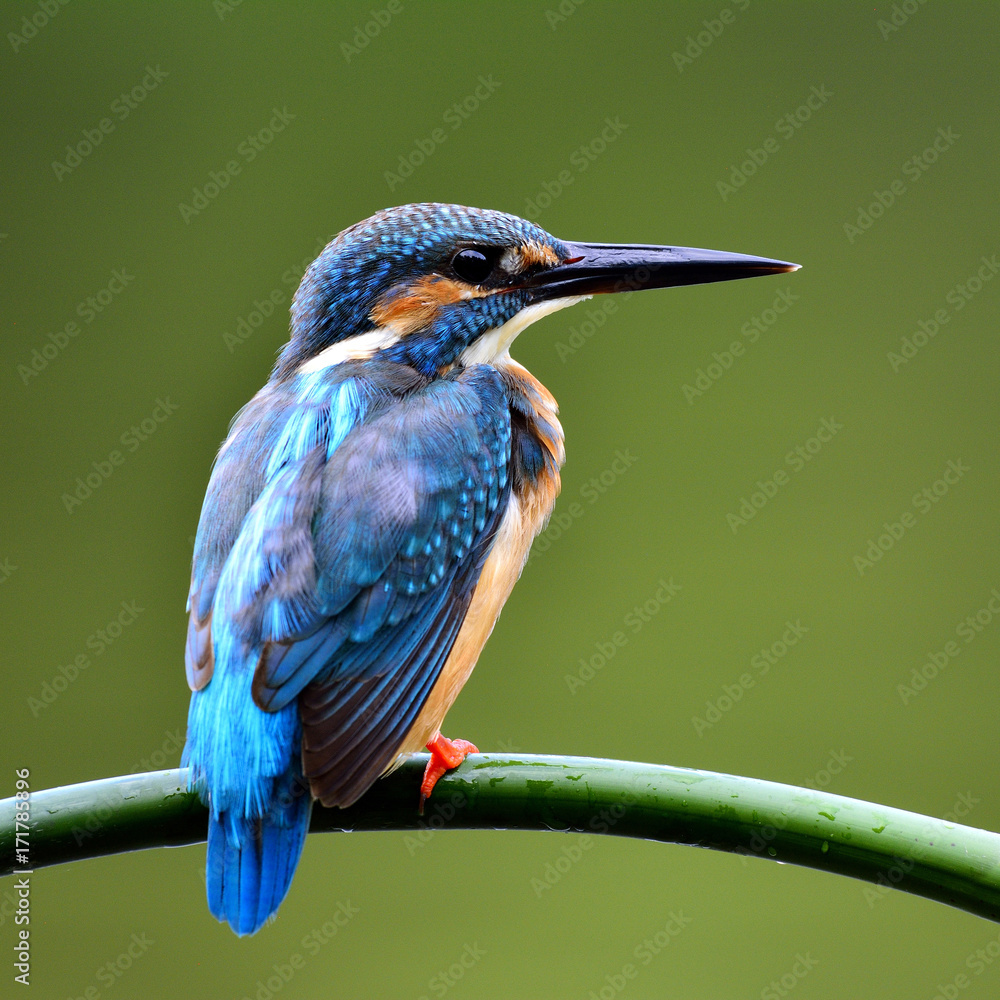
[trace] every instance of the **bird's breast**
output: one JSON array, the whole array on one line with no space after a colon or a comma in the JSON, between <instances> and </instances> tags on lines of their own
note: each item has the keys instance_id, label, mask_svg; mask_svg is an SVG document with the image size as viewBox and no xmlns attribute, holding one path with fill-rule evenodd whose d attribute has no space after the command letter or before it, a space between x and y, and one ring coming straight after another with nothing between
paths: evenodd
<instances>
[{"instance_id":1,"label":"bird's breast","mask_svg":"<svg viewBox=\"0 0 1000 1000\"><path fill-rule=\"evenodd\" d=\"M562 429L557 417L557 404L549 391L520 364L508 358L503 365L497 364L511 398L512 426L512 489L493 544L483 566L465 619L442 671L400 751L400 758L422 749L440 729L446 713L468 679L525 564L533 539L546 525L561 487L559 471L565 458Z\"/></svg>"}]
</instances>

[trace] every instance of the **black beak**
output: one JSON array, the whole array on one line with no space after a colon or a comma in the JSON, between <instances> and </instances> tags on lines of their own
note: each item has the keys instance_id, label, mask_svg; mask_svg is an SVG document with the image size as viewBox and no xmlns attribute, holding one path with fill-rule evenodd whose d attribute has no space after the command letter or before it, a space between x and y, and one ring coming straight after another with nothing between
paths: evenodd
<instances>
[{"instance_id":1,"label":"black beak","mask_svg":"<svg viewBox=\"0 0 1000 1000\"><path fill-rule=\"evenodd\" d=\"M557 298L705 283L789 272L798 269L800 265L772 259L705 249L648 245L632 245L568 243L569 257L558 264L528 277L525 286L536 301Z\"/></svg>"}]
</instances>

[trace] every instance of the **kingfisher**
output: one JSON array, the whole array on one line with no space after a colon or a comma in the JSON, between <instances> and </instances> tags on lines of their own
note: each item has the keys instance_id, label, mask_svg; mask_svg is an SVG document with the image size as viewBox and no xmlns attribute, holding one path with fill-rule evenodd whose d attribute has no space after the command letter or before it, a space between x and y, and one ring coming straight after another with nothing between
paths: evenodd
<instances>
[{"instance_id":1,"label":"kingfisher","mask_svg":"<svg viewBox=\"0 0 1000 1000\"><path fill-rule=\"evenodd\" d=\"M340 808L351 806L382 776L423 747L431 752L415 807L422 809L437 780L478 748L440 734L446 713L471 673L559 492L565 442L553 395L509 354L513 340L532 322L594 295L791 272L797 265L767 258L684 247L565 242L514 214L429 202L386 209L338 234L307 269L292 302L290 335L265 386L236 415L214 463L195 541L185 660L191 699L184 757L189 784L209 809L206 874L209 910L239 935L254 934L276 911L285 897L304 846L313 802Z\"/></svg>"}]
</instances>

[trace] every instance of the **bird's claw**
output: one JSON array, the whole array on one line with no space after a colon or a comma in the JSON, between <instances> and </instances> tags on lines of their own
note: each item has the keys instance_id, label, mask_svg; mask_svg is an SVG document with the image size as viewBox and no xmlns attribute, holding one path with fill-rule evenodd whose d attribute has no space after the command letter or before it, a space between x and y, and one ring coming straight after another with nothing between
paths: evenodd
<instances>
[{"instance_id":1,"label":"bird's claw","mask_svg":"<svg viewBox=\"0 0 1000 1000\"><path fill-rule=\"evenodd\" d=\"M450 740L439 733L426 747L432 755L426 766L420 790L419 814L423 815L425 802L430 796L437 782L446 772L459 766L470 753L479 753L478 747L466 740Z\"/></svg>"}]
</instances>

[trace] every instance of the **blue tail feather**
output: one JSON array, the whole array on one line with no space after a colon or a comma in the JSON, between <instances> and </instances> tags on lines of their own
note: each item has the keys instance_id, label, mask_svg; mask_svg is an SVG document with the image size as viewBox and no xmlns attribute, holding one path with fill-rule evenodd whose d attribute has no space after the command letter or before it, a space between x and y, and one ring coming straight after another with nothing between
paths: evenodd
<instances>
[{"instance_id":1,"label":"blue tail feather","mask_svg":"<svg viewBox=\"0 0 1000 1000\"><path fill-rule=\"evenodd\" d=\"M189 785L209 808L206 884L209 909L218 920L227 922L239 936L255 933L278 908L287 893L305 842L313 802L301 770L301 728L297 703L292 702L277 712L262 712L250 697L254 666L258 657L256 650L242 651L224 626L215 634L215 673L207 687L193 694L189 713L188 736L182 763L190 768Z\"/></svg>"},{"instance_id":2,"label":"blue tail feather","mask_svg":"<svg viewBox=\"0 0 1000 1000\"><path fill-rule=\"evenodd\" d=\"M253 934L276 912L287 893L304 845L311 813L311 798L306 790L299 794L283 808L259 819L236 818L226 813L210 818L207 850L206 883L209 909L218 920L227 922L239 936Z\"/></svg>"}]
</instances>

